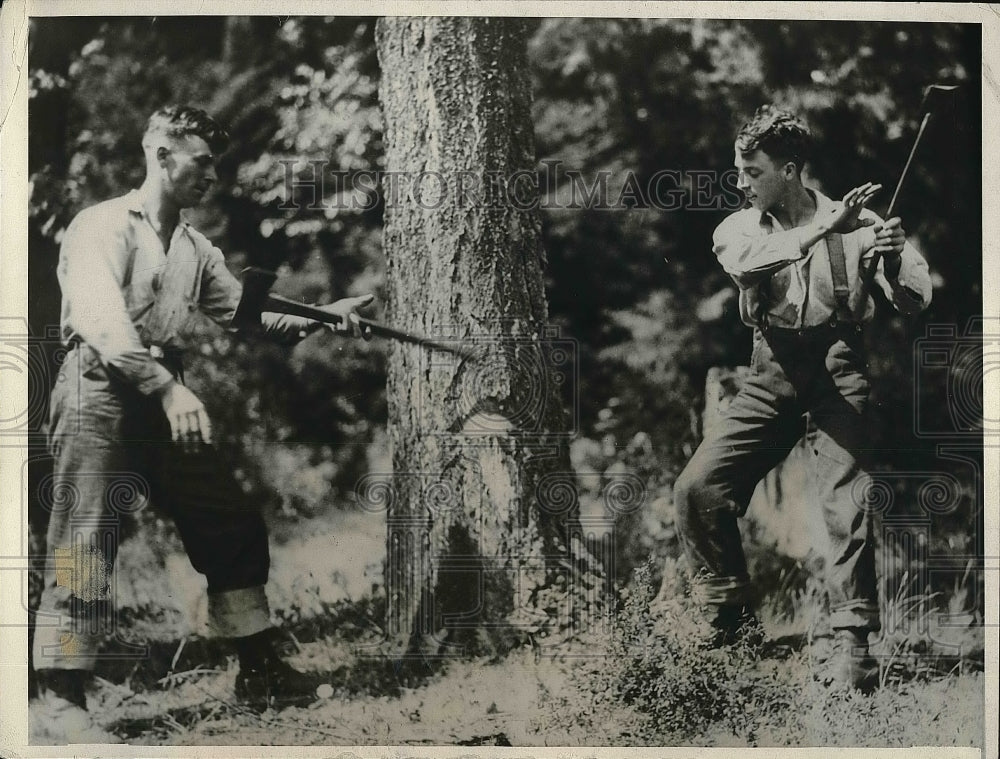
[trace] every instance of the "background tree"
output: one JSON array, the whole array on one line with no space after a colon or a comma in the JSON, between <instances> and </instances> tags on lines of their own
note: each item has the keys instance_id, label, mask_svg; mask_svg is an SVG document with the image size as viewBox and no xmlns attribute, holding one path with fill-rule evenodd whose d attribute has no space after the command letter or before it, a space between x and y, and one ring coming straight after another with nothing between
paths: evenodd
<instances>
[{"instance_id":1,"label":"background tree","mask_svg":"<svg viewBox=\"0 0 1000 759\"><path fill-rule=\"evenodd\" d=\"M556 574L566 586L566 559L579 536L575 503L551 499L553 489L572 487L554 356L560 344L548 339L548 315L543 281L544 257L533 185L521 186L511 178L531 177L535 162L525 48L526 26L518 20L482 18L381 18L375 31L382 73L380 95L385 122L387 182L406 186L387 190L384 241L387 263L388 313L393 322L434 335L473 341L480 353L477 361L454 361L397 343L389 353L389 437L394 472L389 507L389 553L386 573L391 630L411 649L440 654L445 644L496 643L516 612L556 617L562 605L553 593Z\"/></svg>"},{"instance_id":2,"label":"background tree","mask_svg":"<svg viewBox=\"0 0 1000 759\"><path fill-rule=\"evenodd\" d=\"M965 94L955 112L934 120L899 208L936 281L932 309L909 321L884 308L870 331L874 410L872 440L885 467L909 471L952 470L964 489L959 506L935 517L929 553L981 555L982 500L974 471L938 456L938 439L914 435L916 408L929 429L949 429L954 398L981 399L981 339L954 340L958 361L945 370L914 366L914 346L929 324L953 324L961 335L970 317L981 314L980 26L975 24L564 18L525 21L532 113L538 159L562 162L551 175L541 170L541 234L549 321L576 345L577 382L562 385L563 405L578 411L569 453L579 483L599 483L578 491L582 516L607 513L601 486L618 472L633 473L650 496L628 525L616 520L614 576L623 585L636 564L674 550L669 486L694 446L705 373L712 366L746 363L750 336L736 314L736 291L709 251L710 232L728 210L694 203L692 171L723 172L731 166L733 133L761 102L774 101L804 113L825 149L811 168L812 180L832 197L868 178L892 187L912 141L922 87L933 81L961 83ZM194 220L226 253L234 272L249 263L280 267L279 292L309 301L373 291L385 302L382 188L361 189L364 174L385 167L373 19L365 18L88 18L32 18L29 39L30 96L29 318L36 337L59 320L55 265L61 233L77 210L136 186L143 176L139 138L150 111L167 101L186 101L209 109L226 122L235 138L220 167L221 184ZM276 541L316 531L323 514L356 509L355 484L368 473L388 472L385 341L355 344L316 334L289 354L284 348L237 341L211 327L195 336L187 376L205 392L217 431L249 491L266 504ZM588 182L605 169L612 197L632 171L641 181L663 168L681 171L682 208L666 211L642 204L614 209L560 206L576 170ZM159 559L176 547L171 526L153 522L142 527ZM917 510L919 477L898 482L897 506ZM953 576L933 574L934 589L950 591ZM316 182L313 161L325 161L325 182ZM973 449L982 442L974 430L963 438Z\"/></svg>"}]
</instances>

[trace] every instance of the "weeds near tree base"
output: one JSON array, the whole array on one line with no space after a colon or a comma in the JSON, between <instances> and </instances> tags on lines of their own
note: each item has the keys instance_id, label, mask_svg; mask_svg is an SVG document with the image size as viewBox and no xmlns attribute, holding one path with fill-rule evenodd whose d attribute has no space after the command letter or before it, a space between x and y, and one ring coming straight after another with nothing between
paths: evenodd
<instances>
[{"instance_id":1,"label":"weeds near tree base","mask_svg":"<svg viewBox=\"0 0 1000 759\"><path fill-rule=\"evenodd\" d=\"M743 642L717 649L705 648L712 631L697 586L678 564L667 561L664 592L654 599L649 565L637 569L632 583L624 591L603 661L591 663L578 681L582 685L580 693L547 694L545 723L574 735L603 735L607 741L631 745L840 746L982 745L982 676L963 674L962 667L948 674L935 667L917 673L913 664L929 661L916 655L915 640L900 646L884 665L886 673L906 667L907 680L883 676L882 687L870 697L845 687L826 687L812 678L809 647L777 659L773 646ZM908 603L898 595L898 612L908 611L912 629L933 608L930 597ZM802 621L816 616L817 609L796 609L795 616Z\"/></svg>"},{"instance_id":2,"label":"weeds near tree base","mask_svg":"<svg viewBox=\"0 0 1000 759\"><path fill-rule=\"evenodd\" d=\"M646 717L644 727L650 738L667 735L687 740L711 730L742 738L749 745L755 744L761 725L773 715L796 703L799 689L778 677L776 671L760 668L761 647L749 635L733 645L707 650L705 643L713 636L707 613L699 598L698 587L680 571L663 579L676 592L662 594L651 606L650 566L637 568L633 584L626 593L610 643L608 664L597 674L603 685Z\"/></svg>"}]
</instances>

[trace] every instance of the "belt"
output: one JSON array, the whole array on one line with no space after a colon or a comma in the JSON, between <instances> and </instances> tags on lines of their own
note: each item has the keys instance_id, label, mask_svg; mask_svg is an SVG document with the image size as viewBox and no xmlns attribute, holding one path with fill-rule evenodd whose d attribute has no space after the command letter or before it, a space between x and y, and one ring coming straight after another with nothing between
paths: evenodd
<instances>
[{"instance_id":1,"label":"belt","mask_svg":"<svg viewBox=\"0 0 1000 759\"><path fill-rule=\"evenodd\" d=\"M183 350L155 345L151 345L148 349L152 357L157 360L162 360L173 363L182 361L183 357Z\"/></svg>"},{"instance_id":2,"label":"belt","mask_svg":"<svg viewBox=\"0 0 1000 759\"><path fill-rule=\"evenodd\" d=\"M864 333L864 326L862 322L844 321L839 321L833 319L822 324L799 328L777 327L768 324L765 319L760 326L760 330L765 336L772 335L777 338L789 338L793 336L805 339L814 338L818 339L834 337L849 338L861 338Z\"/></svg>"},{"instance_id":3,"label":"belt","mask_svg":"<svg viewBox=\"0 0 1000 759\"><path fill-rule=\"evenodd\" d=\"M152 345L147 348L151 357L161 363L173 373L178 374L183 371L183 350L175 348ZM69 350L77 350L81 352L81 356L86 356L88 360L100 361L99 353L90 346L77 338L72 338L66 343Z\"/></svg>"},{"instance_id":4,"label":"belt","mask_svg":"<svg viewBox=\"0 0 1000 759\"><path fill-rule=\"evenodd\" d=\"M184 382L184 376L183 351L179 349L162 347L162 346L151 345L149 348L150 355L171 372L179 381Z\"/></svg>"}]
</instances>

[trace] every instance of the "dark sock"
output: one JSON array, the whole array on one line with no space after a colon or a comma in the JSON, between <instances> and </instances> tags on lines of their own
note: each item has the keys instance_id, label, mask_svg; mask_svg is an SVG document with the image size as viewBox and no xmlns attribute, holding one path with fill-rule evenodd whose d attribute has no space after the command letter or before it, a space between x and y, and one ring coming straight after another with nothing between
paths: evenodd
<instances>
[{"instance_id":1,"label":"dark sock","mask_svg":"<svg viewBox=\"0 0 1000 759\"><path fill-rule=\"evenodd\" d=\"M85 693L85 685L90 676L90 672L86 670L51 669L39 671L39 681L44 689L85 709L87 708Z\"/></svg>"},{"instance_id":2,"label":"dark sock","mask_svg":"<svg viewBox=\"0 0 1000 759\"><path fill-rule=\"evenodd\" d=\"M756 623L756 617L752 606L744 604L723 604L718 607L716 615L712 622L713 626L720 629L729 630L735 630L744 625Z\"/></svg>"},{"instance_id":3,"label":"dark sock","mask_svg":"<svg viewBox=\"0 0 1000 759\"><path fill-rule=\"evenodd\" d=\"M245 672L265 669L269 662L279 658L273 644L274 631L270 628L248 636L231 639L239 658L240 669Z\"/></svg>"}]
</instances>

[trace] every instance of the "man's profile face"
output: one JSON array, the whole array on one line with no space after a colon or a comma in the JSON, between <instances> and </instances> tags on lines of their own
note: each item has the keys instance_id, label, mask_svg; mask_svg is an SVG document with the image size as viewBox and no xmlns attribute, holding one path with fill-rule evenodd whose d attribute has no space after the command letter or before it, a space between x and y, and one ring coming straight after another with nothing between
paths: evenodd
<instances>
[{"instance_id":1,"label":"man's profile face","mask_svg":"<svg viewBox=\"0 0 1000 759\"><path fill-rule=\"evenodd\" d=\"M738 188L743 191L751 207L762 212L772 211L783 198L787 190L787 179L784 166L760 150L745 152L736 147L734 165L739 173Z\"/></svg>"},{"instance_id":2,"label":"man's profile face","mask_svg":"<svg viewBox=\"0 0 1000 759\"><path fill-rule=\"evenodd\" d=\"M167 139L162 145L167 151L162 164L163 190L180 208L195 206L201 201L218 178L215 169L215 157L204 139L195 135L186 135Z\"/></svg>"}]
</instances>

